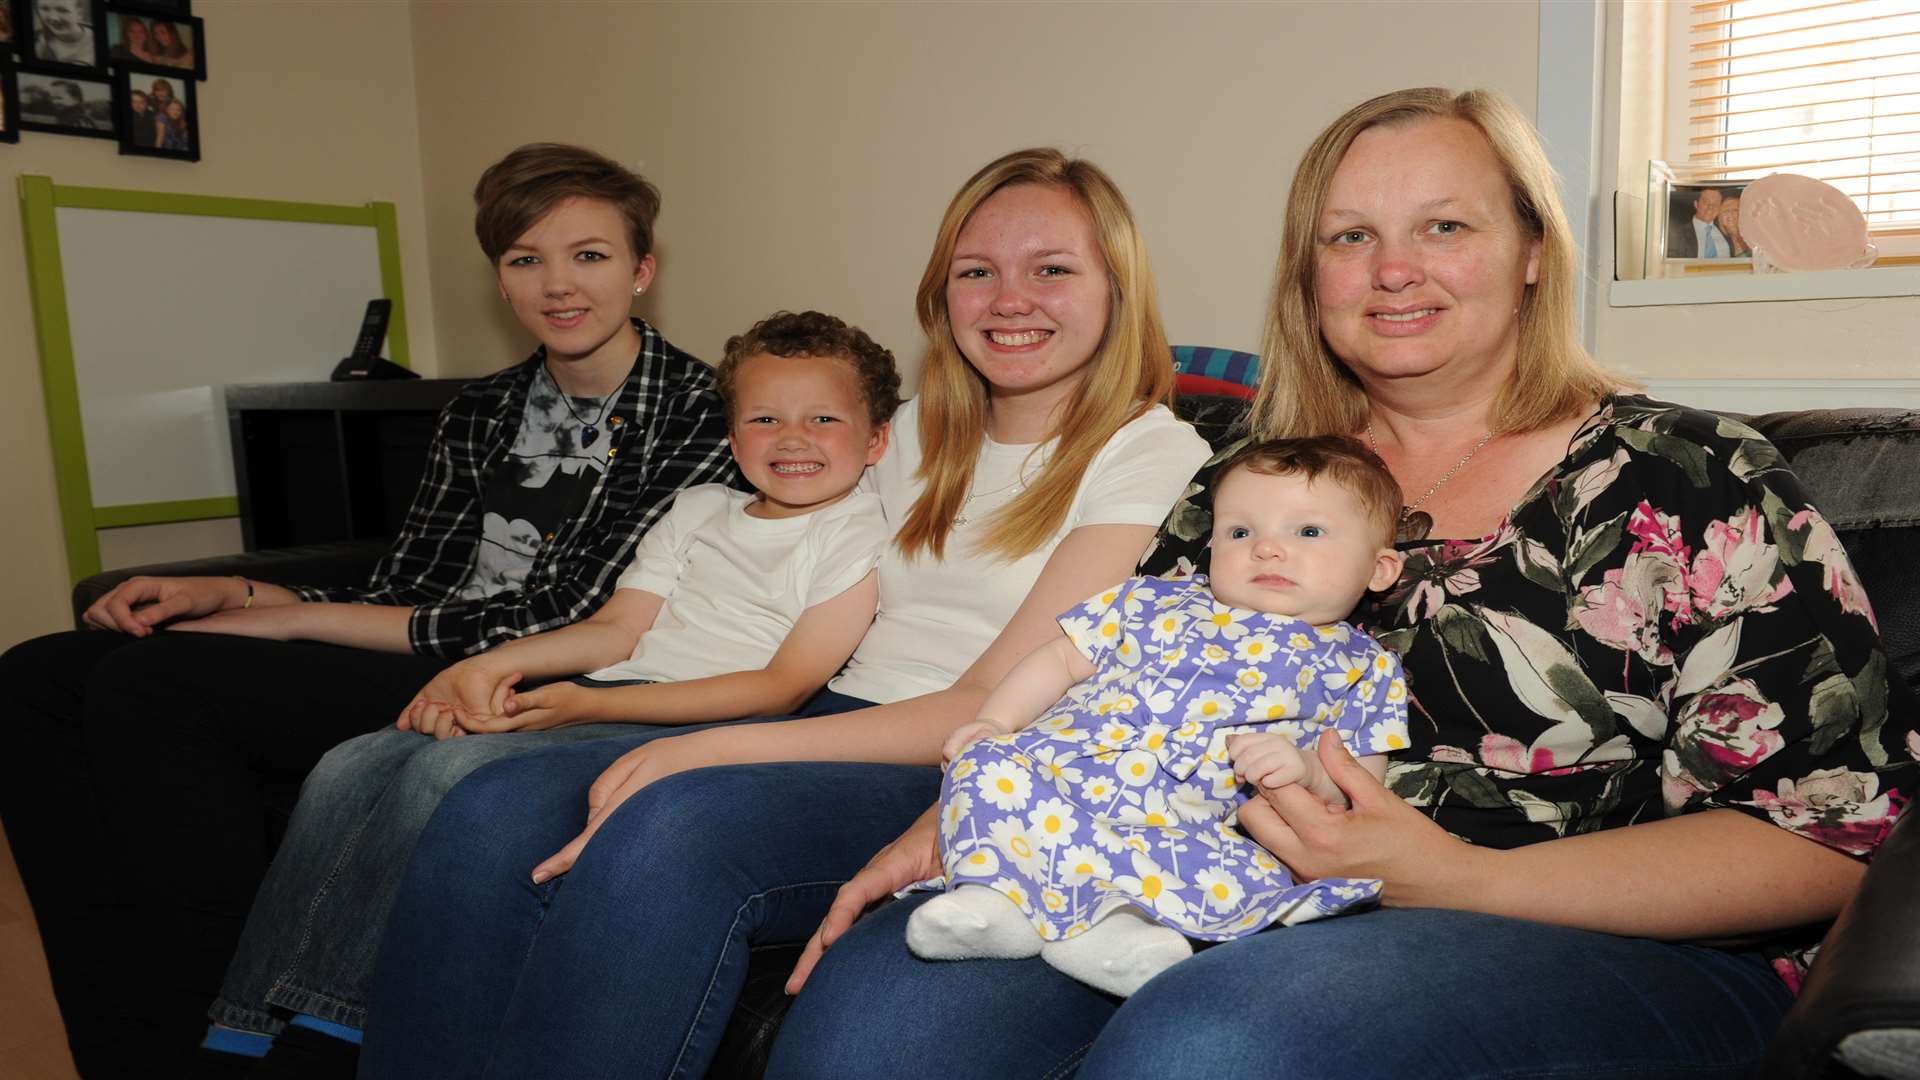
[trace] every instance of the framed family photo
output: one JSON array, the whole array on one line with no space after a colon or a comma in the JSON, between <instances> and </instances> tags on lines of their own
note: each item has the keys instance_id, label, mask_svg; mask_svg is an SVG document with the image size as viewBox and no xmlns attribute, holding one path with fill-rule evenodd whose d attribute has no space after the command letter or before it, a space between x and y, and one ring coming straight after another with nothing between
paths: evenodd
<instances>
[{"instance_id":1,"label":"framed family photo","mask_svg":"<svg viewBox=\"0 0 1920 1080\"><path fill-rule=\"evenodd\" d=\"M18 92L15 68L4 52L0 50L0 143L17 143L19 138Z\"/></svg>"},{"instance_id":2,"label":"framed family photo","mask_svg":"<svg viewBox=\"0 0 1920 1080\"><path fill-rule=\"evenodd\" d=\"M181 77L165 69L124 65L117 70L115 84L119 113L120 153L198 162L201 156L196 85L192 77Z\"/></svg>"},{"instance_id":3,"label":"framed family photo","mask_svg":"<svg viewBox=\"0 0 1920 1080\"><path fill-rule=\"evenodd\" d=\"M1646 277L1663 277L1694 273L1751 270L1753 249L1740 232L1739 209L1742 192L1755 177L1730 176L1724 168L1689 167L1660 161L1649 162L1647 257Z\"/></svg>"},{"instance_id":4,"label":"framed family photo","mask_svg":"<svg viewBox=\"0 0 1920 1080\"><path fill-rule=\"evenodd\" d=\"M107 65L106 39L102 23L103 7L99 0L18 0L14 29L16 46L24 62L39 66L55 66L99 77L105 77Z\"/></svg>"},{"instance_id":5,"label":"framed family photo","mask_svg":"<svg viewBox=\"0 0 1920 1080\"><path fill-rule=\"evenodd\" d=\"M0 59L19 50L21 35L17 29L22 23L18 15L19 0L0 0Z\"/></svg>"},{"instance_id":6,"label":"framed family photo","mask_svg":"<svg viewBox=\"0 0 1920 1080\"><path fill-rule=\"evenodd\" d=\"M207 75L203 20L192 16L115 5L105 8L106 31L111 60L116 65L134 63L197 79L205 79Z\"/></svg>"},{"instance_id":7,"label":"framed family photo","mask_svg":"<svg viewBox=\"0 0 1920 1080\"><path fill-rule=\"evenodd\" d=\"M116 139L112 83L105 78L80 75L61 70L45 70L23 67L17 71L19 127L23 130L111 139Z\"/></svg>"}]
</instances>

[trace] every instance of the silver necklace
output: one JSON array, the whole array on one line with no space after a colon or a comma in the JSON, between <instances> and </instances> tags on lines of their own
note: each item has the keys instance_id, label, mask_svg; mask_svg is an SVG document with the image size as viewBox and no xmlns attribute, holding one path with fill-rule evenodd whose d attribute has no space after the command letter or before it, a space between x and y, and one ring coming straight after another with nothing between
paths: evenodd
<instances>
[{"instance_id":1,"label":"silver necklace","mask_svg":"<svg viewBox=\"0 0 1920 1080\"><path fill-rule=\"evenodd\" d=\"M1030 478L1025 474L1024 467L1014 480L989 491L975 493L970 489L953 521L953 528L959 528L968 525L972 520L967 509L974 501L1016 488L1023 492Z\"/></svg>"},{"instance_id":2,"label":"silver necklace","mask_svg":"<svg viewBox=\"0 0 1920 1080\"><path fill-rule=\"evenodd\" d=\"M1421 495L1407 504L1400 513L1400 539L1420 539L1428 535L1432 526L1432 516L1417 509L1459 472L1495 436L1490 429L1478 442ZM1371 420L1367 419L1365 427L1370 449L1378 456L1379 450Z\"/></svg>"},{"instance_id":3,"label":"silver necklace","mask_svg":"<svg viewBox=\"0 0 1920 1080\"><path fill-rule=\"evenodd\" d=\"M582 449L590 446L598 439L600 424L604 421L618 399L618 387L604 398L598 418L590 423L584 420L573 408L568 394L560 387L545 364L540 367L559 396L564 406L576 422L583 425L580 445Z\"/></svg>"}]
</instances>

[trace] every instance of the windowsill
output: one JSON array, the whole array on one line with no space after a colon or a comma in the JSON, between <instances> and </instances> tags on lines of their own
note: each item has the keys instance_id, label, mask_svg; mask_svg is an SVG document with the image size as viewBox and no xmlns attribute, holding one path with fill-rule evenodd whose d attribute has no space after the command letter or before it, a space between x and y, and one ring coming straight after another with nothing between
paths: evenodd
<instances>
[{"instance_id":1,"label":"windowsill","mask_svg":"<svg viewBox=\"0 0 1920 1080\"><path fill-rule=\"evenodd\" d=\"M1868 269L1801 273L1757 274L1728 272L1645 280L1615 281L1610 284L1609 303L1612 308L1628 307L1920 296L1920 266L1899 266Z\"/></svg>"}]
</instances>

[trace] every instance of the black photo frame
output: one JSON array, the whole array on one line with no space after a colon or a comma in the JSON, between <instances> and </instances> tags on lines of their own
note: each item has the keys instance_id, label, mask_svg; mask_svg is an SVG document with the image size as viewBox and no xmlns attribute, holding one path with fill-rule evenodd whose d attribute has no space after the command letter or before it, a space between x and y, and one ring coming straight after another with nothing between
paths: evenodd
<instances>
[{"instance_id":1,"label":"black photo frame","mask_svg":"<svg viewBox=\"0 0 1920 1080\"><path fill-rule=\"evenodd\" d=\"M110 60L114 66L134 64L200 80L207 79L207 66L204 21L195 16L157 11L146 7L114 3L104 7L105 30ZM158 44L161 26L167 27L169 38L177 45L174 55L162 54ZM141 30L142 42L130 42L128 37L130 26L137 23Z\"/></svg>"},{"instance_id":2,"label":"black photo frame","mask_svg":"<svg viewBox=\"0 0 1920 1080\"><path fill-rule=\"evenodd\" d=\"M114 6L124 8L141 14L152 15L156 14L172 17L184 16L192 14L192 0L123 0L113 0Z\"/></svg>"},{"instance_id":3,"label":"black photo frame","mask_svg":"<svg viewBox=\"0 0 1920 1080\"><path fill-rule=\"evenodd\" d=\"M23 44L24 28L22 0L0 0L0 59L21 51Z\"/></svg>"},{"instance_id":4,"label":"black photo frame","mask_svg":"<svg viewBox=\"0 0 1920 1080\"><path fill-rule=\"evenodd\" d=\"M98 75L81 74L67 67L19 66L14 73L19 101L19 130L109 139L118 139L113 81L103 72Z\"/></svg>"},{"instance_id":5,"label":"black photo frame","mask_svg":"<svg viewBox=\"0 0 1920 1080\"><path fill-rule=\"evenodd\" d=\"M121 154L157 157L196 162L201 159L201 135L197 110L197 87L195 81L170 70L139 65L123 65L116 72L114 79L114 96ZM162 143L163 136L158 126L159 115L167 107L154 105L163 84L168 93L169 103L177 101L181 106L179 119L185 122L184 146L168 147ZM135 113L135 93L140 94L148 106L144 113Z\"/></svg>"},{"instance_id":6,"label":"black photo frame","mask_svg":"<svg viewBox=\"0 0 1920 1080\"><path fill-rule=\"evenodd\" d=\"M104 22L104 6L101 0L19 0L14 29L17 49L23 62L23 68L62 69L96 79L107 79L108 58ZM77 22L84 25L91 42L77 41L64 32L55 33L53 27L68 28Z\"/></svg>"},{"instance_id":7,"label":"black photo frame","mask_svg":"<svg viewBox=\"0 0 1920 1080\"><path fill-rule=\"evenodd\" d=\"M19 138L18 90L14 66L4 50L0 50L0 143L17 143Z\"/></svg>"}]
</instances>

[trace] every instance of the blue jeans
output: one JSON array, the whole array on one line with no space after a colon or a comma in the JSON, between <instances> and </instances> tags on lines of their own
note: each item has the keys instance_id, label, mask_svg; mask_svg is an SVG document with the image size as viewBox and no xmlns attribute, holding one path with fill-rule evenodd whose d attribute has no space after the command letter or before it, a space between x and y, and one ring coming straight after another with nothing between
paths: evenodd
<instances>
[{"instance_id":1,"label":"blue jeans","mask_svg":"<svg viewBox=\"0 0 1920 1080\"><path fill-rule=\"evenodd\" d=\"M552 748L483 768L449 794L417 848L386 934L373 986L361 1064L362 1077L700 1077L707 1069L743 982L751 945L801 942L813 931L839 886L933 802L940 775L934 768L844 763L783 763L702 769L672 776L641 790L608 818L569 875L536 887L529 870L576 834L584 822L583 792L619 743ZM508 821L488 809L514 805L524 812Z\"/></svg>"},{"instance_id":2,"label":"blue jeans","mask_svg":"<svg viewBox=\"0 0 1920 1080\"><path fill-rule=\"evenodd\" d=\"M1278 929L1199 951L1121 1003L1059 973L1038 959L929 962L910 955L904 941L906 918L926 897L914 897L876 910L834 945L797 999L774 1048L768 1079L893 1077L902 1062L921 1063L949 1080L1065 1077L1094 1080L1152 1076L1406 1078L1727 1078L1751 1076L1791 998L1759 955L1620 937L1480 914L1424 909L1381 909Z\"/></svg>"},{"instance_id":3,"label":"blue jeans","mask_svg":"<svg viewBox=\"0 0 1920 1080\"><path fill-rule=\"evenodd\" d=\"M209 1015L218 1024L277 1035L288 1012L307 1014L352 1027L364 1027L366 992L380 935L413 847L442 798L457 782L486 763L543 747L619 737L621 748L714 725L664 726L600 723L536 732L515 732L442 740L390 727L345 741L325 755L307 778L284 839L249 912L242 937ZM511 817L519 808L504 803L490 808L495 817Z\"/></svg>"}]
</instances>

